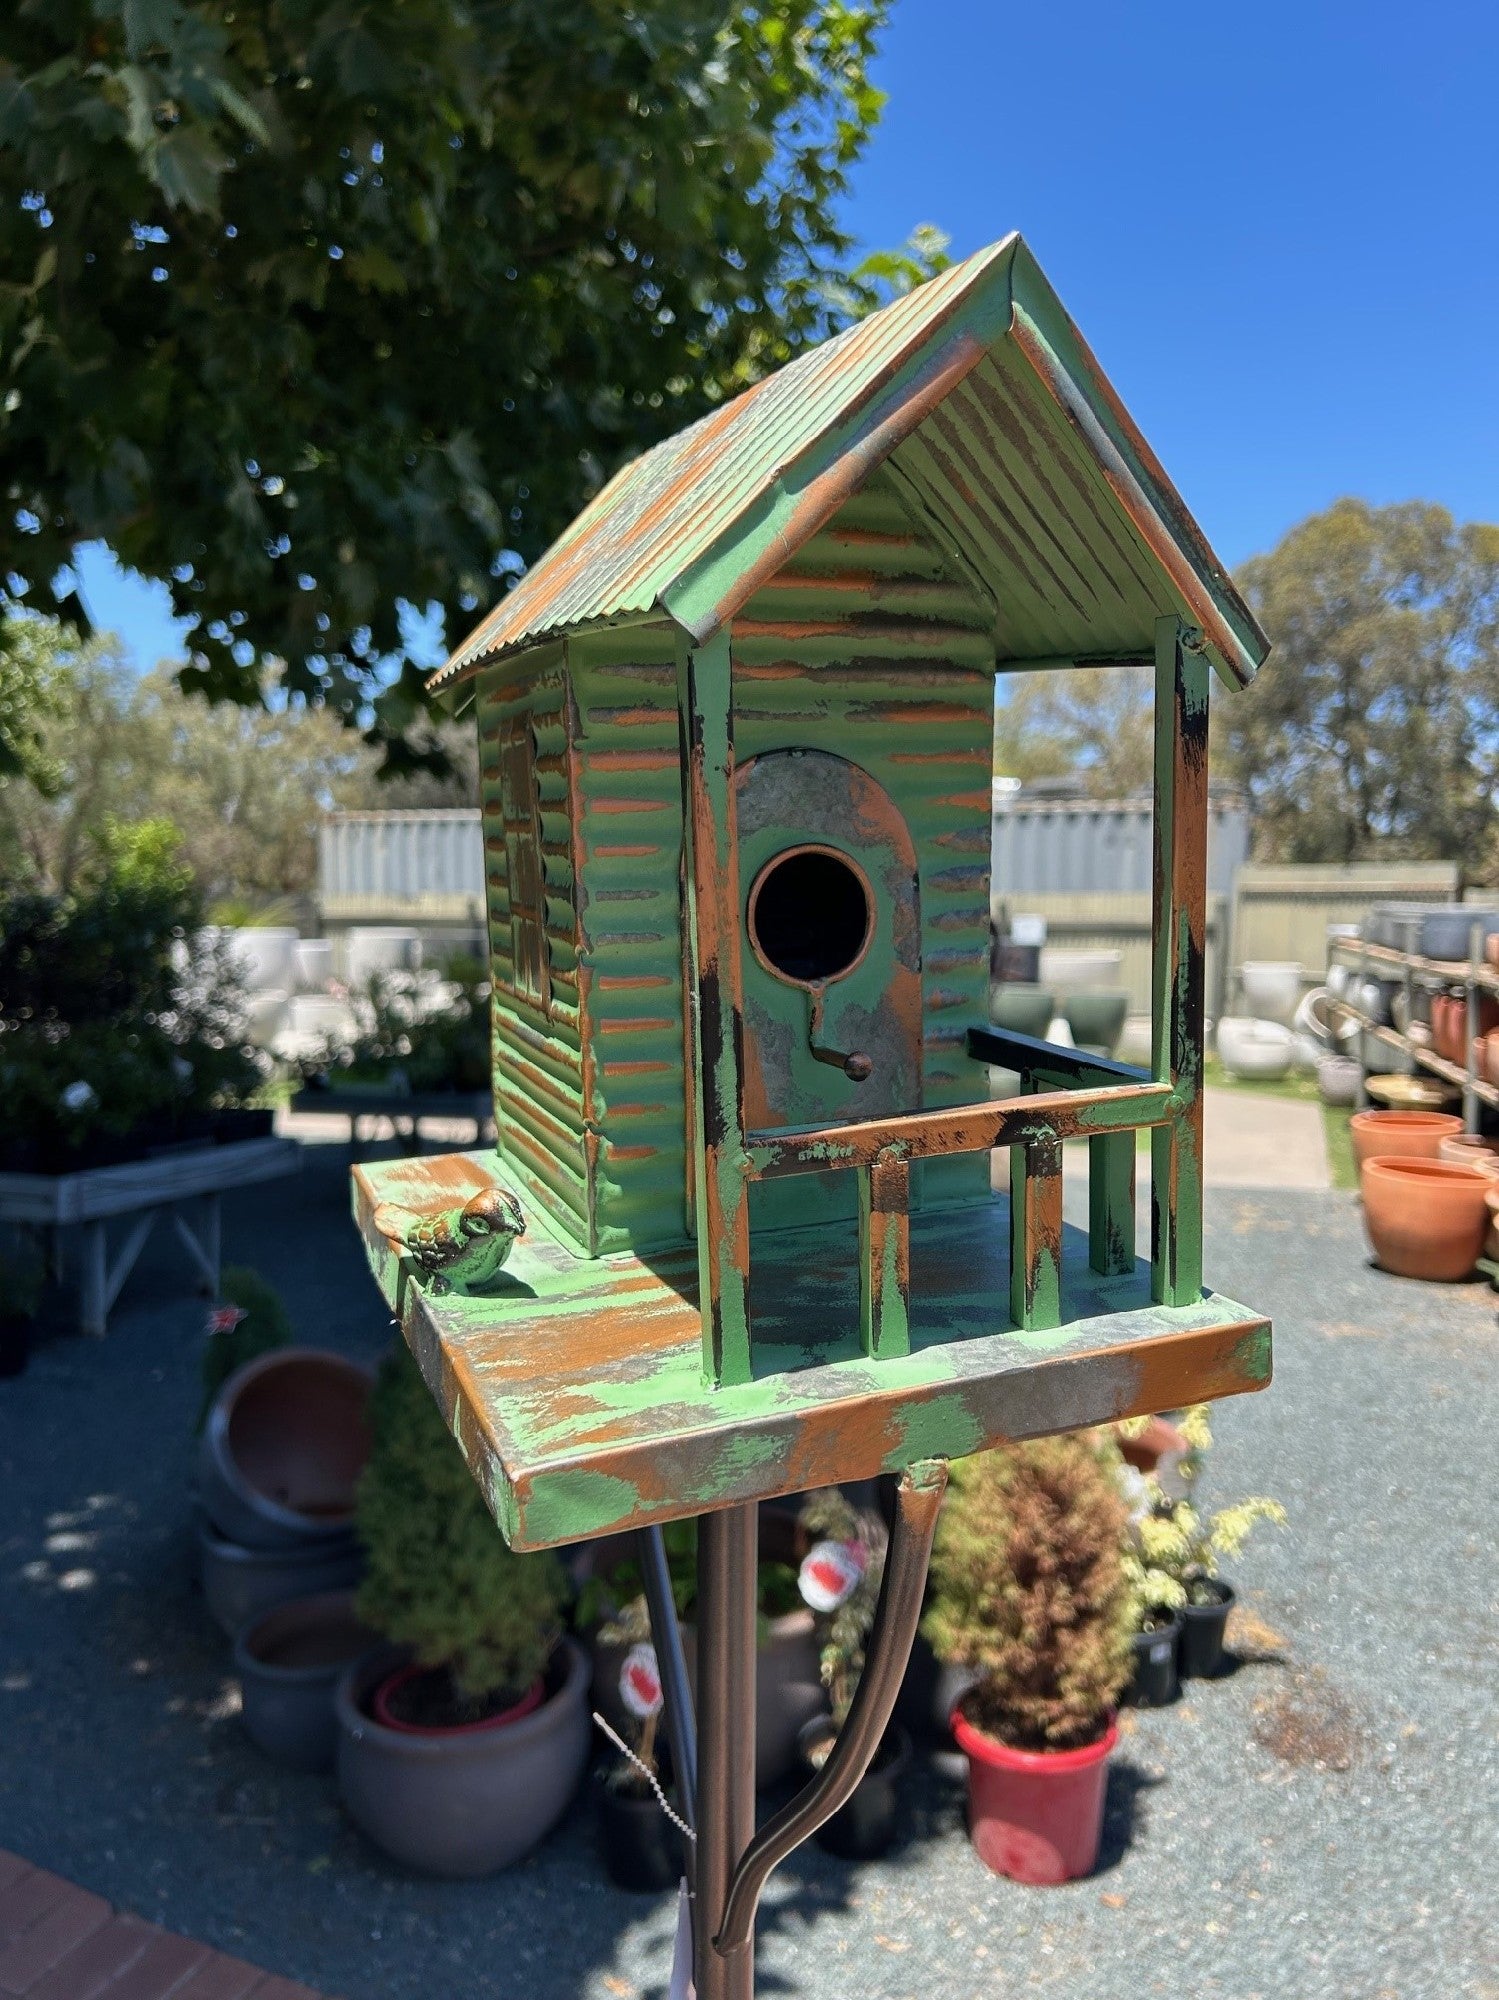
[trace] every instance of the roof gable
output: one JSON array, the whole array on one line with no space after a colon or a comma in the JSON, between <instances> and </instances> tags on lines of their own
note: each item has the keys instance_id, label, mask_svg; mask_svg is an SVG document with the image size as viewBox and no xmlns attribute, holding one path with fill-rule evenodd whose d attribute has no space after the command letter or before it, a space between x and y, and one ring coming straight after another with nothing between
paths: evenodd
<instances>
[{"instance_id":1,"label":"roof gable","mask_svg":"<svg viewBox=\"0 0 1499 2000\"><path fill-rule=\"evenodd\" d=\"M1201 628L1213 664L1231 681L1247 682L1269 649L1263 635L1019 237L1012 234L814 349L621 470L433 677L433 687L450 685L487 663L569 630L666 614L696 643L723 629L742 605L878 466L886 464L938 542L993 603L1000 663L1150 652L1154 618L1174 610Z\"/></svg>"}]
</instances>

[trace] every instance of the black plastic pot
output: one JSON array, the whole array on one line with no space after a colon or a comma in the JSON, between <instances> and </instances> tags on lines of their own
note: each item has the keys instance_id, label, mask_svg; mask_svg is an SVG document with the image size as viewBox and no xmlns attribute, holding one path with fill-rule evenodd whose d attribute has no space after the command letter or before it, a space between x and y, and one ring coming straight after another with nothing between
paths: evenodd
<instances>
[{"instance_id":1,"label":"black plastic pot","mask_svg":"<svg viewBox=\"0 0 1499 2000\"><path fill-rule=\"evenodd\" d=\"M608 1876L618 1887L637 1893L661 1893L675 1888L683 1874L682 1835L666 1817L653 1793L620 1788L618 1781L622 1759L612 1764L597 1768L593 1779L600 1847Z\"/></svg>"},{"instance_id":2,"label":"black plastic pot","mask_svg":"<svg viewBox=\"0 0 1499 2000\"><path fill-rule=\"evenodd\" d=\"M1174 1612L1168 1624L1132 1636L1134 1666L1133 1677L1125 1697L1128 1704L1139 1707L1163 1707L1174 1701L1179 1693L1178 1654L1183 1626L1182 1613Z\"/></svg>"},{"instance_id":3,"label":"black plastic pot","mask_svg":"<svg viewBox=\"0 0 1499 2000\"><path fill-rule=\"evenodd\" d=\"M891 1722L872 1763L846 1803L816 1831L815 1838L824 1849L846 1860L870 1860L884 1855L893 1842L898 1824L898 1786L912 1756L911 1738L900 1724ZM830 1719L821 1716L804 1726L797 1743L808 1772L816 1772L832 1739Z\"/></svg>"},{"instance_id":4,"label":"black plastic pot","mask_svg":"<svg viewBox=\"0 0 1499 2000\"><path fill-rule=\"evenodd\" d=\"M1212 1580L1200 1587L1213 1593L1213 1602L1206 1604L1188 1603L1183 1609L1183 1628L1179 1651L1179 1670L1182 1678L1212 1679L1222 1671L1224 1659L1224 1637L1228 1617L1235 1601L1235 1594L1231 1586L1219 1580Z\"/></svg>"}]
</instances>

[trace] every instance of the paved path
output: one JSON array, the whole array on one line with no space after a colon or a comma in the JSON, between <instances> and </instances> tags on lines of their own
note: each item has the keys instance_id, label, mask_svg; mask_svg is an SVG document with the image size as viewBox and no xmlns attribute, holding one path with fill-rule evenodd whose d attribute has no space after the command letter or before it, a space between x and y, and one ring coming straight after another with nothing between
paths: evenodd
<instances>
[{"instance_id":1,"label":"paved path","mask_svg":"<svg viewBox=\"0 0 1499 2000\"><path fill-rule=\"evenodd\" d=\"M1321 1105L1242 1090L1208 1087L1204 1092L1204 1173L1209 1188L1266 1189L1326 1189L1331 1186Z\"/></svg>"},{"instance_id":2,"label":"paved path","mask_svg":"<svg viewBox=\"0 0 1499 2000\"><path fill-rule=\"evenodd\" d=\"M319 2000L313 1990L114 1910L104 1899L0 1849L0 1995L6 2000Z\"/></svg>"}]
</instances>

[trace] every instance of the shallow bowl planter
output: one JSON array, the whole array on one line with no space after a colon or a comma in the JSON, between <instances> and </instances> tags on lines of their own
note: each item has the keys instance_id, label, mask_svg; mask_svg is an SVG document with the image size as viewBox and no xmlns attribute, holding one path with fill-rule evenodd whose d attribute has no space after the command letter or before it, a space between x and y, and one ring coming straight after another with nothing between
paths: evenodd
<instances>
[{"instance_id":1,"label":"shallow bowl planter","mask_svg":"<svg viewBox=\"0 0 1499 2000\"><path fill-rule=\"evenodd\" d=\"M1218 1055L1230 1074L1244 1080L1275 1080L1284 1076L1290 1068L1295 1054L1295 1037L1288 1027L1272 1021L1229 1016L1218 1022L1216 1042Z\"/></svg>"},{"instance_id":2,"label":"shallow bowl planter","mask_svg":"<svg viewBox=\"0 0 1499 2000\"><path fill-rule=\"evenodd\" d=\"M1133 1676L1125 1698L1130 1705L1140 1707L1162 1707L1174 1702L1179 1692L1178 1654L1184 1625L1183 1612L1178 1610L1171 1613L1165 1624L1132 1634Z\"/></svg>"},{"instance_id":3,"label":"shallow bowl planter","mask_svg":"<svg viewBox=\"0 0 1499 2000\"><path fill-rule=\"evenodd\" d=\"M1123 956L1120 951L1082 947L1062 947L1045 945L1040 952L1040 980L1045 985L1068 992L1090 987L1114 987L1118 985Z\"/></svg>"},{"instance_id":4,"label":"shallow bowl planter","mask_svg":"<svg viewBox=\"0 0 1499 2000\"><path fill-rule=\"evenodd\" d=\"M283 1548L352 1529L355 1489L370 1452L367 1409L371 1386L370 1371L339 1354L306 1348L286 1348L257 1357L227 1379L211 1407L199 1446L200 1501L222 1534L246 1547Z\"/></svg>"},{"instance_id":5,"label":"shallow bowl planter","mask_svg":"<svg viewBox=\"0 0 1499 2000\"><path fill-rule=\"evenodd\" d=\"M252 1620L291 1599L355 1588L363 1577L367 1561L361 1544L349 1533L292 1546L267 1549L247 1548L221 1535L205 1519L198 1527L199 1576L208 1609L222 1630L231 1637Z\"/></svg>"},{"instance_id":6,"label":"shallow bowl planter","mask_svg":"<svg viewBox=\"0 0 1499 2000\"><path fill-rule=\"evenodd\" d=\"M846 1860L870 1860L884 1855L893 1843L898 1828L899 1787L913 1755L910 1737L900 1723L890 1723L870 1765L848 1800L816 1831L815 1838L824 1849ZM809 1776L820 1770L837 1739L831 1717L817 1717L805 1725L798 1736L798 1755Z\"/></svg>"},{"instance_id":7,"label":"shallow bowl planter","mask_svg":"<svg viewBox=\"0 0 1499 2000\"><path fill-rule=\"evenodd\" d=\"M341 1800L353 1823L392 1859L421 1874L458 1878L493 1874L520 1859L540 1842L564 1814L587 1767L590 1745L587 1661L577 1645L561 1642L546 1676L546 1697L536 1709L517 1720L448 1729L387 1729L368 1712L373 1693L409 1656L391 1647L367 1656L345 1672L335 1691L337 1777Z\"/></svg>"},{"instance_id":8,"label":"shallow bowl planter","mask_svg":"<svg viewBox=\"0 0 1499 2000\"><path fill-rule=\"evenodd\" d=\"M1225 1656L1225 1638L1227 1622L1236 1600L1232 1586L1213 1578L1201 1587L1210 1593L1212 1601L1206 1604L1187 1603L1181 1610L1182 1624L1178 1658L1181 1678L1211 1679L1222 1673Z\"/></svg>"},{"instance_id":9,"label":"shallow bowl planter","mask_svg":"<svg viewBox=\"0 0 1499 2000\"><path fill-rule=\"evenodd\" d=\"M592 1780L600 1848L608 1876L620 1888L639 1893L660 1893L675 1888L683 1873L683 1838L678 1828L669 1820L652 1792L622 1791L614 1780L619 1766L597 1767Z\"/></svg>"},{"instance_id":10,"label":"shallow bowl planter","mask_svg":"<svg viewBox=\"0 0 1499 2000\"><path fill-rule=\"evenodd\" d=\"M1422 919L1418 949L1421 955L1434 960L1455 962L1468 961L1473 928L1478 927L1480 955L1485 950L1488 937L1499 931L1499 915L1493 909L1467 905L1455 905L1427 913Z\"/></svg>"},{"instance_id":11,"label":"shallow bowl planter","mask_svg":"<svg viewBox=\"0 0 1499 2000\"><path fill-rule=\"evenodd\" d=\"M1118 1739L1117 1723L1112 1719L1097 1742L1073 1750L1034 1752L1013 1749L974 1727L959 1710L952 1717L953 1735L969 1761L969 1832L974 1849L990 1871L1026 1884L1049 1885L1086 1876L1096 1864L1102 1830L1107 1780L1107 1760Z\"/></svg>"},{"instance_id":12,"label":"shallow bowl planter","mask_svg":"<svg viewBox=\"0 0 1499 2000\"><path fill-rule=\"evenodd\" d=\"M336 1741L334 1693L337 1682L352 1663L379 1644L377 1636L357 1618L352 1589L293 1599L250 1620L235 1637L234 1660L242 1691L242 1722L248 1736L265 1755L288 1767L307 1771L332 1767Z\"/></svg>"},{"instance_id":13,"label":"shallow bowl planter","mask_svg":"<svg viewBox=\"0 0 1499 2000\"><path fill-rule=\"evenodd\" d=\"M1485 1198L1490 1178L1474 1169L1425 1158L1373 1156L1364 1162L1361 1175L1362 1205L1366 1229L1378 1265L1396 1275L1436 1281L1457 1281L1469 1277L1485 1243L1489 1213Z\"/></svg>"},{"instance_id":14,"label":"shallow bowl planter","mask_svg":"<svg viewBox=\"0 0 1499 2000\"><path fill-rule=\"evenodd\" d=\"M1437 1159L1442 1142L1462 1134L1462 1119L1452 1114L1414 1109L1382 1109L1357 1112L1350 1121L1350 1133L1356 1162L1360 1170L1368 1159L1377 1156Z\"/></svg>"},{"instance_id":15,"label":"shallow bowl planter","mask_svg":"<svg viewBox=\"0 0 1499 2000\"><path fill-rule=\"evenodd\" d=\"M1045 1037L1055 1009L1054 995L1048 988L1014 983L996 983L990 988L989 1011L991 1024L996 1028L1039 1038Z\"/></svg>"},{"instance_id":16,"label":"shallow bowl planter","mask_svg":"<svg viewBox=\"0 0 1499 2000\"><path fill-rule=\"evenodd\" d=\"M1449 1164L1470 1166L1492 1177L1499 1176L1499 1140L1461 1132L1443 1137L1439 1142L1437 1158Z\"/></svg>"},{"instance_id":17,"label":"shallow bowl planter","mask_svg":"<svg viewBox=\"0 0 1499 2000\"><path fill-rule=\"evenodd\" d=\"M1128 1008L1129 996L1125 991L1105 990L1066 993L1063 1000L1062 1011L1077 1047L1112 1057L1121 1037Z\"/></svg>"},{"instance_id":18,"label":"shallow bowl planter","mask_svg":"<svg viewBox=\"0 0 1499 2000\"><path fill-rule=\"evenodd\" d=\"M1445 1110L1459 1101L1461 1093L1457 1087L1437 1079L1403 1074L1377 1073L1366 1076L1365 1091L1379 1105L1400 1109Z\"/></svg>"},{"instance_id":19,"label":"shallow bowl planter","mask_svg":"<svg viewBox=\"0 0 1499 2000\"><path fill-rule=\"evenodd\" d=\"M1255 1019L1289 1026L1300 1000L1303 968L1299 962L1279 961L1245 961L1240 970L1241 986L1246 1013Z\"/></svg>"}]
</instances>

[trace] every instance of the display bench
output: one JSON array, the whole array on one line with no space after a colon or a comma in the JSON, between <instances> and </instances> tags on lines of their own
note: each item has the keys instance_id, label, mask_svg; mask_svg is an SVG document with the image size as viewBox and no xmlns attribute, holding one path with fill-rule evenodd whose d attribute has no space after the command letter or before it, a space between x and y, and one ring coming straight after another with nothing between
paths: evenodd
<instances>
[{"instance_id":1,"label":"display bench","mask_svg":"<svg viewBox=\"0 0 1499 2000\"><path fill-rule=\"evenodd\" d=\"M348 1118L350 1147L358 1146L362 1140L361 1126L365 1120L388 1119L397 1137L416 1145L422 1119L465 1120L474 1123L476 1144L493 1124L493 1098L490 1090L410 1092L379 1085L300 1090L291 1098L288 1109L297 1114L333 1115Z\"/></svg>"},{"instance_id":2,"label":"display bench","mask_svg":"<svg viewBox=\"0 0 1499 2000\"><path fill-rule=\"evenodd\" d=\"M299 1170L301 1150L294 1140L272 1137L169 1151L144 1160L53 1176L0 1172L0 1221L17 1224L46 1238L53 1268L59 1267L64 1236L71 1232L78 1244L82 1331L99 1337L105 1333L109 1313L158 1219L168 1216L207 1293L217 1292L220 1263L220 1198L224 1191L277 1178ZM111 1251L109 1236L114 1224L124 1229Z\"/></svg>"},{"instance_id":3,"label":"display bench","mask_svg":"<svg viewBox=\"0 0 1499 2000\"><path fill-rule=\"evenodd\" d=\"M1457 1087L1463 1092L1464 1120L1468 1132L1478 1131L1481 1106L1499 1111L1499 1087L1478 1073L1475 1046L1480 1033L1480 1002L1483 995L1499 997L1499 970L1484 960L1484 927L1474 923L1468 961L1430 959L1418 953L1353 939L1333 938L1329 943L1329 958L1347 966L1359 981L1399 982L1404 992L1405 1030L1386 1024L1345 995L1328 995L1329 1011L1357 1023L1363 1035L1404 1058L1407 1070L1421 1069ZM1412 1033L1416 991L1459 993L1466 1002L1465 1063L1459 1064L1440 1054L1418 1032ZM1367 1103L1367 1094L1360 1086L1360 1105Z\"/></svg>"}]
</instances>

